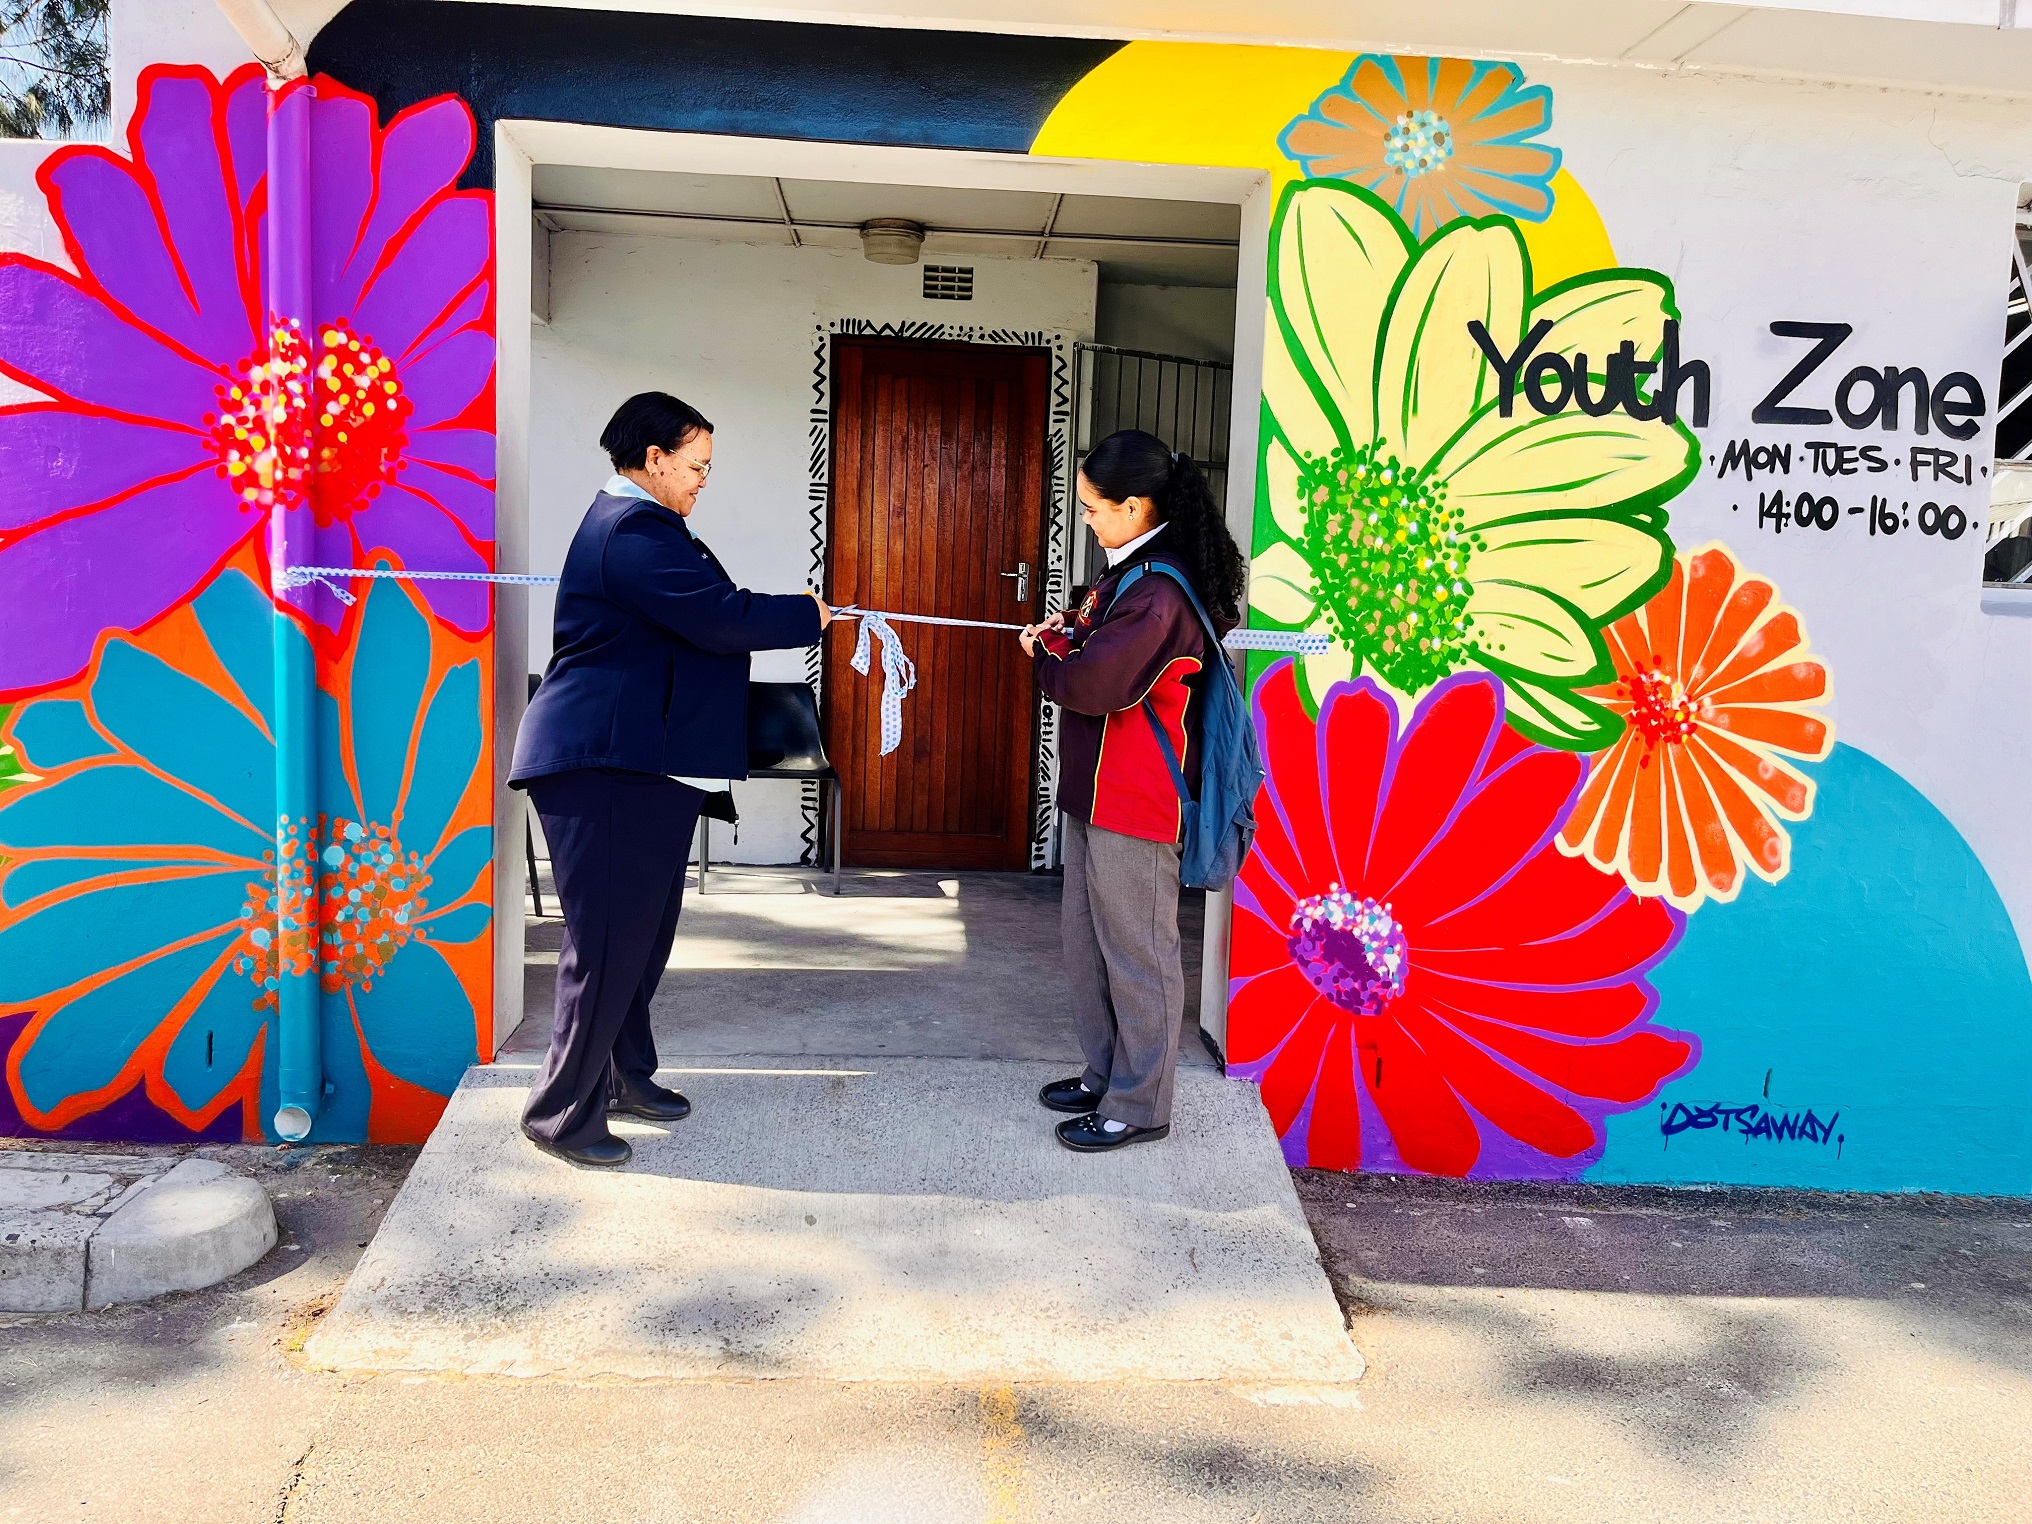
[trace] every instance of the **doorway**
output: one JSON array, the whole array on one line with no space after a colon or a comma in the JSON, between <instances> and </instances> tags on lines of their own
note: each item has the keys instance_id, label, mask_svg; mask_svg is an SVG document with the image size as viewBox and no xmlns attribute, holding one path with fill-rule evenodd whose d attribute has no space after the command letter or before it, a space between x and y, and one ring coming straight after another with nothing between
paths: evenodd
<instances>
[{"instance_id":1,"label":"doorway","mask_svg":"<svg viewBox=\"0 0 2032 1524\"><path fill-rule=\"evenodd\" d=\"M1271 187L1261 171L641 132L564 123L502 121L496 128L501 569L549 571L559 564L586 493L608 470L593 444L615 397L650 388L695 391L720 432L712 490L695 527L745 587L851 596L836 577L833 480L839 340L946 341L993 356L1044 348L1048 422L1039 491L1019 493L1043 512L995 545L996 623L1036 619L1078 574L1072 533L1051 533L1074 466L1074 343L1233 362L1235 393L1248 395L1260 375L1261 331L1234 314L1261 312ZM937 895L989 880L1014 897L1053 889L1020 869L1048 867L1052 719L1029 709L975 750L1026 775L984 827L951 811L926 825L985 839L979 856L946 839L929 859L966 879L881 864L857 830L846 856L870 872L841 905L855 934L818 952L829 992L845 969L875 969L870 899ZM814 791L768 781L736 785L743 827L728 856L784 902L811 893L800 868L823 842ZM505 589L497 606L496 759L510 755L528 670L547 654L551 596ZM843 631L821 651L762 653L755 678L811 681L822 700L861 698L862 747L877 760L877 684L844 668L854 633ZM525 852L497 857L497 1036L505 1037L524 1013ZM949 729L929 686L905 703L902 749L887 761L915 815L917 744ZM892 266L866 260L857 231L869 217L905 218L924 227L922 266ZM1205 1024L1215 1031L1224 1002L1225 906L1208 903ZM972 668L941 649L935 627L900 626L913 661L932 656L973 684ZM1254 410L1234 407L1227 458L1254 460ZM956 602L921 602L917 585L867 604L967 615ZM1238 537L1248 533L1251 483L1230 483L1229 512ZM934 980L923 984L930 1027L951 1016L950 1000ZM1031 692L1013 634L992 630L971 638L1000 643ZM886 976L888 1009L921 981ZM500 789L501 817L519 827L520 798ZM1006 940L1007 919L990 913L980 933ZM1014 586L1025 559L1032 567L1027 607ZM1027 827L1027 852L1009 858L1012 837ZM845 736L832 741L843 763L857 752ZM1006 1033L1010 1023L983 1009L987 1026ZM1042 987L1017 977L1008 997Z\"/></svg>"},{"instance_id":2,"label":"doorway","mask_svg":"<svg viewBox=\"0 0 2032 1524\"><path fill-rule=\"evenodd\" d=\"M997 623L1030 623L1038 617L1045 556L1047 350L950 342L834 337L827 596L833 602L896 612ZM844 859L855 866L1018 870L1028 865L1037 708L1025 657L1007 631L933 626L908 626L917 678L902 746L881 756L880 689L849 671L850 644L835 640L825 647L826 746L842 777Z\"/></svg>"}]
</instances>

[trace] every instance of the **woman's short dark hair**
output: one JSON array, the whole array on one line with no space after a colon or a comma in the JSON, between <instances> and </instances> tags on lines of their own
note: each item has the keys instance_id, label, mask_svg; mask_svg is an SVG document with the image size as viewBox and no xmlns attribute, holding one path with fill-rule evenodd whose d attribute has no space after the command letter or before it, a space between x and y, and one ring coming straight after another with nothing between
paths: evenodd
<instances>
[{"instance_id":1,"label":"woman's short dark hair","mask_svg":"<svg viewBox=\"0 0 2032 1524\"><path fill-rule=\"evenodd\" d=\"M1155 503L1160 522L1173 526L1173 531L1151 550L1165 549L1182 561L1216 622L1228 626L1238 623L1245 575L1243 555L1229 533L1206 478L1192 460L1147 431L1121 430L1099 441L1082 464L1081 472L1097 491L1112 503L1145 496Z\"/></svg>"},{"instance_id":2,"label":"woman's short dark hair","mask_svg":"<svg viewBox=\"0 0 2032 1524\"><path fill-rule=\"evenodd\" d=\"M598 440L616 470L643 469L650 446L672 453L697 432L711 433L714 427L699 411L674 396L661 392L646 392L631 397L617 409Z\"/></svg>"}]
</instances>

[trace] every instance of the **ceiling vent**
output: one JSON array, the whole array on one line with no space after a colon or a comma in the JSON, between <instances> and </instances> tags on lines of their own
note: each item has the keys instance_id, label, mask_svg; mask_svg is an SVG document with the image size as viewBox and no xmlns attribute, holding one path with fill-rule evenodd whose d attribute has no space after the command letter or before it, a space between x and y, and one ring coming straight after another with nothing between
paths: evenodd
<instances>
[{"instance_id":1,"label":"ceiling vent","mask_svg":"<svg viewBox=\"0 0 2032 1524\"><path fill-rule=\"evenodd\" d=\"M933 300L971 301L973 296L974 272L972 267L928 265L923 268L922 294L925 299Z\"/></svg>"}]
</instances>

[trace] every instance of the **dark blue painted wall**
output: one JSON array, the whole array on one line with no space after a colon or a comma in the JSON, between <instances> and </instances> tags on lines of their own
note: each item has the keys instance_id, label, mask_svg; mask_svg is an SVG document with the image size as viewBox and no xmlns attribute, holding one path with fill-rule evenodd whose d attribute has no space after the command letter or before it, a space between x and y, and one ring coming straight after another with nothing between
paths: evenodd
<instances>
[{"instance_id":1,"label":"dark blue painted wall","mask_svg":"<svg viewBox=\"0 0 2032 1524\"><path fill-rule=\"evenodd\" d=\"M357 0L322 30L309 51L310 66L376 98L385 116L445 92L463 96L479 119L479 145L463 184L492 187L492 123L504 117L754 136L1025 152L1052 108L1079 79L1121 46L1113 41L830 26L426 0Z\"/></svg>"}]
</instances>

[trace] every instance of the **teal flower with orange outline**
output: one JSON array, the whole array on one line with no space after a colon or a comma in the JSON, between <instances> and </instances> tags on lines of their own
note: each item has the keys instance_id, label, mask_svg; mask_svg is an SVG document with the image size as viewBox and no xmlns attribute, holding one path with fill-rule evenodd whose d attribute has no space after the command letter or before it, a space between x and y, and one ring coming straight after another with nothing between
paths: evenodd
<instances>
[{"instance_id":1,"label":"teal flower with orange outline","mask_svg":"<svg viewBox=\"0 0 2032 1524\"><path fill-rule=\"evenodd\" d=\"M313 1137L343 1141L414 1133L474 1058L490 921L492 834L483 777L480 661L450 659L412 595L392 581L378 581L356 616L332 692L320 691L320 816L290 823L282 864L276 864L272 688L274 625L269 596L240 570L231 569L145 640L108 636L79 685L20 705L4 734L41 781L0 795L0 1014L33 1013L7 1056L6 1080L22 1116L38 1129L59 1130L143 1084L149 1101L183 1125L198 1129L239 1103L253 1133L275 1112L277 1048L268 1028L280 969L320 972L324 1066L331 1085ZM316 927L308 913L313 878L322 901Z\"/></svg>"},{"instance_id":2,"label":"teal flower with orange outline","mask_svg":"<svg viewBox=\"0 0 2032 1524\"><path fill-rule=\"evenodd\" d=\"M1370 189L1393 208L1420 239L1455 218L1499 214L1542 222L1552 210L1551 181L1561 163L1560 150L1531 140L1551 126L1551 93L1545 86L1526 86L1515 64L1432 57L1372 55L1358 57L1341 84L1323 95L1279 136L1279 148L1311 178L1340 178Z\"/></svg>"}]
</instances>

